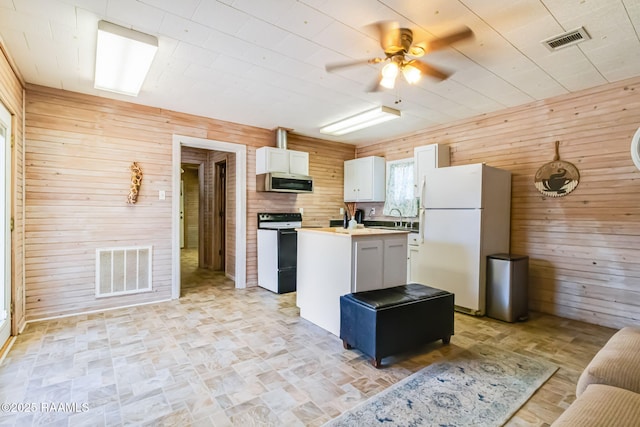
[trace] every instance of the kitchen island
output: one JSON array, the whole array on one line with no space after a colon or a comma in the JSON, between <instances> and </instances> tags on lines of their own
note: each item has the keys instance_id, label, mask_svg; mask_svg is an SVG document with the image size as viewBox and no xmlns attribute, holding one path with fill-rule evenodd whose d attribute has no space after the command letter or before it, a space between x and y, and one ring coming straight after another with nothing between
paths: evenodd
<instances>
[{"instance_id":1,"label":"kitchen island","mask_svg":"<svg viewBox=\"0 0 640 427\"><path fill-rule=\"evenodd\" d=\"M338 227L326 228L297 228L297 305L300 309L300 316L309 321L338 336L340 332L340 296L349 293L386 288L405 284L407 273L407 235L409 231L367 228L345 229Z\"/></svg>"}]
</instances>

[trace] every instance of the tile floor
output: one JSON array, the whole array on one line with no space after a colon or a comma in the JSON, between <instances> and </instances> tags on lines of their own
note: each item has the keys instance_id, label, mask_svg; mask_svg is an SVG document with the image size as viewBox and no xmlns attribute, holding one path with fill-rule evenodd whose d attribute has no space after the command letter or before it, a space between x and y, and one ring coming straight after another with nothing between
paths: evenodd
<instances>
[{"instance_id":1,"label":"tile floor","mask_svg":"<svg viewBox=\"0 0 640 427\"><path fill-rule=\"evenodd\" d=\"M318 426L434 361L479 342L489 343L524 354L549 360L561 367L554 375L507 424L513 426L543 426L552 423L574 398L575 384L580 372L595 353L615 331L611 329L534 313L528 322L513 324L456 313L456 333L447 347L440 342L430 344L416 352L383 360L384 368L376 371L357 351L343 350L340 339L298 317L294 294L276 295L261 288L235 290L232 283L221 274L197 269L194 262L187 260L183 267L183 297L175 301L32 323L19 336L0 369L0 403L34 404L38 410L55 403L57 411L0 412L0 425L101 426L139 425L168 426Z\"/></svg>"}]
</instances>

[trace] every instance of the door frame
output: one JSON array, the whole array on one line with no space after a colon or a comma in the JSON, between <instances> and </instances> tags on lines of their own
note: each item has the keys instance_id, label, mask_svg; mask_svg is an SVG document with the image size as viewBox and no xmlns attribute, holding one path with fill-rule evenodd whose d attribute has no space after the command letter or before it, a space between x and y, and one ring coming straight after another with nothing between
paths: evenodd
<instances>
[{"instance_id":1,"label":"door frame","mask_svg":"<svg viewBox=\"0 0 640 427\"><path fill-rule=\"evenodd\" d=\"M220 141L174 134L172 144L173 171L172 176L172 223L172 299L178 299L180 295L180 258L179 219L179 197L174 197L180 190L181 166L181 147L185 146L213 151L218 151L235 153L236 157L235 179L236 187L236 204L235 245L236 249L235 256L235 288L240 289L246 288L246 167L247 147L244 145Z\"/></svg>"},{"instance_id":2,"label":"door frame","mask_svg":"<svg viewBox=\"0 0 640 427\"><path fill-rule=\"evenodd\" d=\"M2 262L2 288L0 290L3 294L2 305L0 308L0 314L6 310L6 318L2 320L0 328L0 353L4 345L8 341L12 334L12 328L13 322L11 310L11 305L13 300L12 259L12 236L11 232L12 202L12 181L13 177L12 160L12 153L11 142L13 137L12 120L12 116L8 109L4 104L0 103L0 124L6 129L4 144L0 149L2 153L0 156L0 160L3 164L3 175L0 182L2 186L0 193L0 198L2 198L2 213L0 216L0 233L3 237L3 243L0 252L0 262Z\"/></svg>"}]
</instances>

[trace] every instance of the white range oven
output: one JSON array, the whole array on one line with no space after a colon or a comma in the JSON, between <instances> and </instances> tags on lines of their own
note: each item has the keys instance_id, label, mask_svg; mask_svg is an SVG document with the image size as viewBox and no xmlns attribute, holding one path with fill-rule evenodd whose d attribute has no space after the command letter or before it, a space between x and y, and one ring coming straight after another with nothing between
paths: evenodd
<instances>
[{"instance_id":1,"label":"white range oven","mask_svg":"<svg viewBox=\"0 0 640 427\"><path fill-rule=\"evenodd\" d=\"M258 285L273 292L280 294L296 291L297 243L297 233L295 229L302 227L302 213L258 213L257 248L258 276Z\"/></svg>"}]
</instances>

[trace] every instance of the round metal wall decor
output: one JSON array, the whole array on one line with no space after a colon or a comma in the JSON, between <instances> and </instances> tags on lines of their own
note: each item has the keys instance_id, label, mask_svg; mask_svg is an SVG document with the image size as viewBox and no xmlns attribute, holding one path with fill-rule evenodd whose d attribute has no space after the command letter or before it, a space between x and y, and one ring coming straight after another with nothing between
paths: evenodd
<instances>
[{"instance_id":1,"label":"round metal wall decor","mask_svg":"<svg viewBox=\"0 0 640 427\"><path fill-rule=\"evenodd\" d=\"M631 146L631 156L634 163L637 168L640 169L640 128L638 128L638 129L635 133L632 139Z\"/></svg>"},{"instance_id":2,"label":"round metal wall decor","mask_svg":"<svg viewBox=\"0 0 640 427\"><path fill-rule=\"evenodd\" d=\"M559 141L555 141L555 155L553 161L545 164L539 168L535 175L534 184L537 190L545 196L554 197L560 197L565 196L574 190L578 185L580 176L577 168L571 163L566 161L560 160L559 153Z\"/></svg>"}]
</instances>

